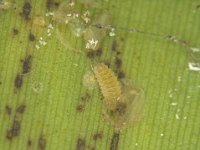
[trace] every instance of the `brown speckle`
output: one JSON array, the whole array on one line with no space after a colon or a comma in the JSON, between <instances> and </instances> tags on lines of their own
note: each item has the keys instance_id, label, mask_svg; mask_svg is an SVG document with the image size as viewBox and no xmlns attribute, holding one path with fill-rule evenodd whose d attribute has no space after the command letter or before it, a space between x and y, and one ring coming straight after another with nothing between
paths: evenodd
<instances>
[{"instance_id":1,"label":"brown speckle","mask_svg":"<svg viewBox=\"0 0 200 150\"><path fill-rule=\"evenodd\" d=\"M30 18L30 15L32 8L31 4L29 2L25 2L22 8L22 11L21 16L25 18L27 20L31 19Z\"/></svg>"},{"instance_id":2,"label":"brown speckle","mask_svg":"<svg viewBox=\"0 0 200 150\"><path fill-rule=\"evenodd\" d=\"M30 33L29 34L29 39L31 42L35 41L35 37L34 34Z\"/></svg>"},{"instance_id":3,"label":"brown speckle","mask_svg":"<svg viewBox=\"0 0 200 150\"><path fill-rule=\"evenodd\" d=\"M22 73L25 74L29 72L31 68L32 57L33 56L29 55L24 59L23 64L23 66Z\"/></svg>"},{"instance_id":4,"label":"brown speckle","mask_svg":"<svg viewBox=\"0 0 200 150\"><path fill-rule=\"evenodd\" d=\"M23 114L25 110L26 106L27 105L21 104L18 108L17 106L16 112L17 112L21 114Z\"/></svg>"},{"instance_id":5,"label":"brown speckle","mask_svg":"<svg viewBox=\"0 0 200 150\"><path fill-rule=\"evenodd\" d=\"M41 135L38 140L38 146L39 150L45 150L46 146L46 142L47 142L45 138Z\"/></svg>"},{"instance_id":6,"label":"brown speckle","mask_svg":"<svg viewBox=\"0 0 200 150\"><path fill-rule=\"evenodd\" d=\"M83 112L84 110L84 105L80 104L76 107L76 110L79 112Z\"/></svg>"},{"instance_id":7,"label":"brown speckle","mask_svg":"<svg viewBox=\"0 0 200 150\"><path fill-rule=\"evenodd\" d=\"M117 150L118 149L119 137L120 136L119 133L114 133L111 140L110 146L110 150Z\"/></svg>"},{"instance_id":8,"label":"brown speckle","mask_svg":"<svg viewBox=\"0 0 200 150\"><path fill-rule=\"evenodd\" d=\"M196 7L196 9L199 9L200 8L200 4L199 3Z\"/></svg>"},{"instance_id":9,"label":"brown speckle","mask_svg":"<svg viewBox=\"0 0 200 150\"><path fill-rule=\"evenodd\" d=\"M123 71L119 71L118 74L118 79L122 79L125 78L125 75Z\"/></svg>"},{"instance_id":10,"label":"brown speckle","mask_svg":"<svg viewBox=\"0 0 200 150\"><path fill-rule=\"evenodd\" d=\"M115 60L115 64L117 68L117 69L121 68L122 62L120 58L118 57L116 57Z\"/></svg>"},{"instance_id":11,"label":"brown speckle","mask_svg":"<svg viewBox=\"0 0 200 150\"><path fill-rule=\"evenodd\" d=\"M11 107L8 105L6 105L5 108L6 113L9 115L11 115L12 111Z\"/></svg>"},{"instance_id":12,"label":"brown speckle","mask_svg":"<svg viewBox=\"0 0 200 150\"><path fill-rule=\"evenodd\" d=\"M102 49L100 48L96 50L91 50L87 52L87 57L91 59L94 59L96 57L100 57L102 54Z\"/></svg>"},{"instance_id":13,"label":"brown speckle","mask_svg":"<svg viewBox=\"0 0 200 150\"><path fill-rule=\"evenodd\" d=\"M82 96L81 99L83 102L86 102L92 97L88 94L90 93L84 93L86 94Z\"/></svg>"},{"instance_id":14,"label":"brown speckle","mask_svg":"<svg viewBox=\"0 0 200 150\"><path fill-rule=\"evenodd\" d=\"M28 139L27 144L28 147L32 146L32 143L31 139Z\"/></svg>"},{"instance_id":15,"label":"brown speckle","mask_svg":"<svg viewBox=\"0 0 200 150\"><path fill-rule=\"evenodd\" d=\"M14 83L15 87L19 89L20 88L21 88L23 83L23 79L22 75L18 74L17 75L15 78L15 82Z\"/></svg>"},{"instance_id":16,"label":"brown speckle","mask_svg":"<svg viewBox=\"0 0 200 150\"><path fill-rule=\"evenodd\" d=\"M93 136L93 140L96 141L102 139L102 133L95 133Z\"/></svg>"},{"instance_id":17,"label":"brown speckle","mask_svg":"<svg viewBox=\"0 0 200 150\"><path fill-rule=\"evenodd\" d=\"M116 51L117 47L117 43L115 39L112 43L112 48L111 46L112 51Z\"/></svg>"},{"instance_id":18,"label":"brown speckle","mask_svg":"<svg viewBox=\"0 0 200 150\"><path fill-rule=\"evenodd\" d=\"M125 114L126 113L126 109L127 107L126 103L120 102L119 102L116 107L113 113L115 113L115 115L117 115L121 116Z\"/></svg>"},{"instance_id":19,"label":"brown speckle","mask_svg":"<svg viewBox=\"0 0 200 150\"><path fill-rule=\"evenodd\" d=\"M54 0L46 0L46 8L49 10L55 7L57 7L61 4L58 2L54 2Z\"/></svg>"},{"instance_id":20,"label":"brown speckle","mask_svg":"<svg viewBox=\"0 0 200 150\"><path fill-rule=\"evenodd\" d=\"M85 150L86 149L85 144L85 140L81 138L78 138L76 146L76 150Z\"/></svg>"},{"instance_id":21,"label":"brown speckle","mask_svg":"<svg viewBox=\"0 0 200 150\"><path fill-rule=\"evenodd\" d=\"M0 82L0 86L2 84L1 80Z\"/></svg>"},{"instance_id":22,"label":"brown speckle","mask_svg":"<svg viewBox=\"0 0 200 150\"><path fill-rule=\"evenodd\" d=\"M16 120L14 120L12 125L11 130L10 128L7 132L7 136L6 134L7 139L12 140L12 138L13 138L19 135L20 131L21 125L20 121Z\"/></svg>"},{"instance_id":23,"label":"brown speckle","mask_svg":"<svg viewBox=\"0 0 200 150\"><path fill-rule=\"evenodd\" d=\"M17 35L19 32L19 30L15 28L13 30L13 35Z\"/></svg>"}]
</instances>

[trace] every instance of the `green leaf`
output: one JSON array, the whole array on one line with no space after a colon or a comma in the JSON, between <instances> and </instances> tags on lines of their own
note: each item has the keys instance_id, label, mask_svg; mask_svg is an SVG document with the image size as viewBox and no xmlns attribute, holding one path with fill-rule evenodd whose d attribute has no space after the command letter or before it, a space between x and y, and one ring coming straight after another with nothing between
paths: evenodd
<instances>
[{"instance_id":1,"label":"green leaf","mask_svg":"<svg viewBox=\"0 0 200 150\"><path fill-rule=\"evenodd\" d=\"M0 7L0 123L0 146L2 150L29 149L51 150L60 149L76 149L117 150L128 150L132 149L147 150L196 150L200 149L199 137L200 127L200 72L189 69L188 64L193 63L199 65L199 52L193 52L192 48L200 49L199 29L200 23L200 15L199 2L195 0L164 0L160 1L154 0L150 1L144 0L107 0L101 1L81 0L81 2L90 4L85 5L75 2L76 10L82 13L88 9L92 14L91 19L106 13L112 18L103 22L102 28L103 32L98 32L97 38L102 38L100 45L102 52L90 53L85 47L86 42L83 36L77 38L72 32L77 26L70 28L62 23L56 22L49 13L57 10L62 1L54 0L38 1L40 0L24 1L0 0ZM124 129L120 133L116 133L113 127L102 115L104 108L101 91L97 88L89 89L83 85L85 73L92 71L91 66L104 61L118 75L123 76L127 79L136 83L144 90L144 115L139 123ZM104 31L111 32L111 27L115 27L115 36L104 36ZM92 24L96 34L98 27ZM82 28L91 28L91 24ZM120 69L119 60L123 62Z\"/></svg>"}]
</instances>

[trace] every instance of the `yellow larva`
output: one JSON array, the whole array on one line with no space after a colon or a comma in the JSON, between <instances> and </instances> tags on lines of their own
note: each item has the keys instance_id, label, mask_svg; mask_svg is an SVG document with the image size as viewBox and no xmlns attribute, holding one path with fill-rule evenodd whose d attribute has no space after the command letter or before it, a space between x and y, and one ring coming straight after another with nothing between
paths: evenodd
<instances>
[{"instance_id":1,"label":"yellow larva","mask_svg":"<svg viewBox=\"0 0 200 150\"><path fill-rule=\"evenodd\" d=\"M100 63L94 66L94 73L101 90L102 93L104 97L107 109L112 110L116 108L117 102L118 100L119 102L122 93L121 92L121 87L120 83L117 78L114 74L112 70L108 68L105 64L101 63Z\"/></svg>"},{"instance_id":2,"label":"yellow larva","mask_svg":"<svg viewBox=\"0 0 200 150\"><path fill-rule=\"evenodd\" d=\"M144 104L143 102L144 98L144 93L142 89L136 86L129 80L121 80L119 81L111 69L108 68L105 64L101 63L95 65L93 70L94 72L95 77L100 87L103 97L104 95L104 99L103 101L106 107L104 109L104 115L105 119L111 123L117 130L121 130L122 128L130 126L136 123L141 120L143 112L143 108Z\"/></svg>"}]
</instances>

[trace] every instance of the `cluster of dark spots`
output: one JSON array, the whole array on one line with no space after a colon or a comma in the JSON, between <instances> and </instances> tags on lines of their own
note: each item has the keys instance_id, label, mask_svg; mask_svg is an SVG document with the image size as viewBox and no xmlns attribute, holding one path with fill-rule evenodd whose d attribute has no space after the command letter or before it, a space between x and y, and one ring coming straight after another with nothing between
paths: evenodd
<instances>
[{"instance_id":1,"label":"cluster of dark spots","mask_svg":"<svg viewBox=\"0 0 200 150\"><path fill-rule=\"evenodd\" d=\"M103 139L102 138L102 133L95 133L93 136L93 140L95 141Z\"/></svg>"},{"instance_id":2,"label":"cluster of dark spots","mask_svg":"<svg viewBox=\"0 0 200 150\"><path fill-rule=\"evenodd\" d=\"M82 104L78 104L80 105L77 105L76 110L79 112L83 112L85 108L86 107Z\"/></svg>"},{"instance_id":3,"label":"cluster of dark spots","mask_svg":"<svg viewBox=\"0 0 200 150\"><path fill-rule=\"evenodd\" d=\"M30 139L28 139L27 144L28 147L32 146L32 140Z\"/></svg>"},{"instance_id":4,"label":"cluster of dark spots","mask_svg":"<svg viewBox=\"0 0 200 150\"><path fill-rule=\"evenodd\" d=\"M24 19L29 20L30 19L30 15L32 8L31 3L27 2L25 2L22 8L22 12L20 14Z\"/></svg>"},{"instance_id":5,"label":"cluster of dark spots","mask_svg":"<svg viewBox=\"0 0 200 150\"><path fill-rule=\"evenodd\" d=\"M93 59L97 57L100 57L102 54L102 49L100 48L96 50L91 50L87 52L87 57L91 59Z\"/></svg>"},{"instance_id":6,"label":"cluster of dark spots","mask_svg":"<svg viewBox=\"0 0 200 150\"><path fill-rule=\"evenodd\" d=\"M30 41L32 42L35 41L35 39L36 39L34 34L30 33L29 34L29 38L28 36L29 40Z\"/></svg>"},{"instance_id":7,"label":"cluster of dark spots","mask_svg":"<svg viewBox=\"0 0 200 150\"><path fill-rule=\"evenodd\" d=\"M121 79L125 78L125 75L123 71L121 70L117 73L118 79Z\"/></svg>"},{"instance_id":8,"label":"cluster of dark spots","mask_svg":"<svg viewBox=\"0 0 200 150\"><path fill-rule=\"evenodd\" d=\"M94 26L99 29L102 29L104 27L100 24L95 24Z\"/></svg>"},{"instance_id":9,"label":"cluster of dark spots","mask_svg":"<svg viewBox=\"0 0 200 150\"><path fill-rule=\"evenodd\" d=\"M21 74L17 74L15 78L15 80L14 84L17 89L20 89L22 87L23 81L23 76Z\"/></svg>"},{"instance_id":10,"label":"cluster of dark spots","mask_svg":"<svg viewBox=\"0 0 200 150\"><path fill-rule=\"evenodd\" d=\"M5 108L6 113L10 116L12 112L12 108L8 105L6 105Z\"/></svg>"},{"instance_id":11,"label":"cluster of dark spots","mask_svg":"<svg viewBox=\"0 0 200 150\"><path fill-rule=\"evenodd\" d=\"M12 32L13 32L13 35L18 35L19 34L19 30L15 28L14 28Z\"/></svg>"},{"instance_id":12,"label":"cluster of dark spots","mask_svg":"<svg viewBox=\"0 0 200 150\"><path fill-rule=\"evenodd\" d=\"M38 146L39 150L45 150L47 141L46 140L43 135L41 135L38 140Z\"/></svg>"},{"instance_id":13,"label":"cluster of dark spots","mask_svg":"<svg viewBox=\"0 0 200 150\"><path fill-rule=\"evenodd\" d=\"M86 144L84 139L80 138L78 138L77 141L76 146L76 150L85 150L86 148Z\"/></svg>"},{"instance_id":14,"label":"cluster of dark spots","mask_svg":"<svg viewBox=\"0 0 200 150\"><path fill-rule=\"evenodd\" d=\"M20 114L23 114L25 111L26 105L24 104L19 105L16 109L16 112Z\"/></svg>"},{"instance_id":15,"label":"cluster of dark spots","mask_svg":"<svg viewBox=\"0 0 200 150\"><path fill-rule=\"evenodd\" d=\"M83 112L85 110L85 106L87 102L88 102L91 97L87 91L82 97L81 95L81 102L77 105L76 110L79 112Z\"/></svg>"},{"instance_id":16,"label":"cluster of dark spots","mask_svg":"<svg viewBox=\"0 0 200 150\"><path fill-rule=\"evenodd\" d=\"M12 126L7 132L7 136L6 134L7 139L12 140L12 138L13 138L19 135L21 127L21 122L17 120L14 119Z\"/></svg>"},{"instance_id":17,"label":"cluster of dark spots","mask_svg":"<svg viewBox=\"0 0 200 150\"><path fill-rule=\"evenodd\" d=\"M110 150L117 150L118 148L118 146L120 134L115 132L112 137L110 145Z\"/></svg>"},{"instance_id":18,"label":"cluster of dark spots","mask_svg":"<svg viewBox=\"0 0 200 150\"><path fill-rule=\"evenodd\" d=\"M113 113L118 116L121 116L125 114L126 112L127 104L122 102L119 102L116 107L112 113Z\"/></svg>"},{"instance_id":19,"label":"cluster of dark spots","mask_svg":"<svg viewBox=\"0 0 200 150\"><path fill-rule=\"evenodd\" d=\"M111 49L112 51L116 51L117 49L117 43L115 39L112 43Z\"/></svg>"},{"instance_id":20,"label":"cluster of dark spots","mask_svg":"<svg viewBox=\"0 0 200 150\"><path fill-rule=\"evenodd\" d=\"M122 60L118 57L116 57L115 60L115 65L117 69L121 69L122 64Z\"/></svg>"},{"instance_id":21,"label":"cluster of dark spots","mask_svg":"<svg viewBox=\"0 0 200 150\"><path fill-rule=\"evenodd\" d=\"M25 74L29 72L31 68L32 58L32 57L33 56L30 55L26 56L23 62L22 74Z\"/></svg>"},{"instance_id":22,"label":"cluster of dark spots","mask_svg":"<svg viewBox=\"0 0 200 150\"><path fill-rule=\"evenodd\" d=\"M56 7L59 7L60 3L58 2L53 1L55 0L46 0L46 8L49 10Z\"/></svg>"},{"instance_id":23,"label":"cluster of dark spots","mask_svg":"<svg viewBox=\"0 0 200 150\"><path fill-rule=\"evenodd\" d=\"M91 97L87 91L82 97L81 95L81 99L83 102L87 102Z\"/></svg>"},{"instance_id":24,"label":"cluster of dark spots","mask_svg":"<svg viewBox=\"0 0 200 150\"><path fill-rule=\"evenodd\" d=\"M109 67L111 66L110 62L106 61L105 60L104 64Z\"/></svg>"}]
</instances>

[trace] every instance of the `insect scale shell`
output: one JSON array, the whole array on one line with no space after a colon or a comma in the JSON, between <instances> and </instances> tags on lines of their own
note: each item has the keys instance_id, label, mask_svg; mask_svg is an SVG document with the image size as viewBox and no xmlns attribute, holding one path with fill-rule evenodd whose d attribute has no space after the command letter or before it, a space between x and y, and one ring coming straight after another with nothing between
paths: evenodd
<instances>
[{"instance_id":1,"label":"insect scale shell","mask_svg":"<svg viewBox=\"0 0 200 150\"><path fill-rule=\"evenodd\" d=\"M117 78L114 74L112 70L108 68L105 64L101 63L94 65L94 73L101 90L105 100L104 101L108 110L114 110L116 108L117 104L120 99L122 93L121 92L121 87L120 83Z\"/></svg>"}]
</instances>

